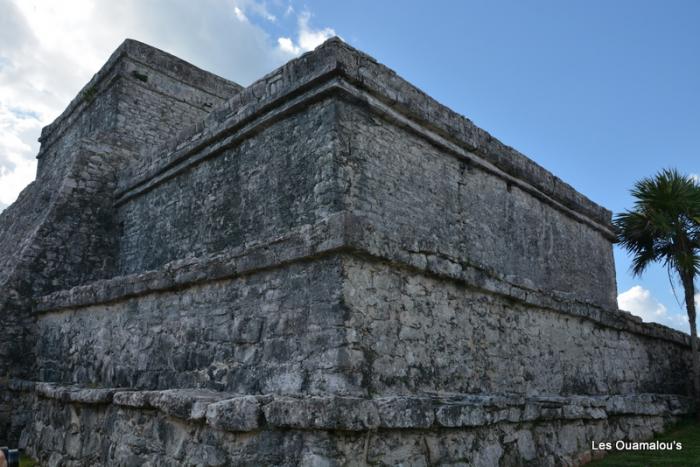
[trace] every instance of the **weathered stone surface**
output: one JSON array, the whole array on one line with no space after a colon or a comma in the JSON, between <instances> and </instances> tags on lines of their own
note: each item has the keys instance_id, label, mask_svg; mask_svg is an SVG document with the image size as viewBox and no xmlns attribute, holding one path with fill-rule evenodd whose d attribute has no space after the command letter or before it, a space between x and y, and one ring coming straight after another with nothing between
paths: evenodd
<instances>
[{"instance_id":1,"label":"weathered stone surface","mask_svg":"<svg viewBox=\"0 0 700 467\"><path fill-rule=\"evenodd\" d=\"M128 407L141 408L153 408L151 401L152 396L155 391L116 391L113 396L113 400L114 404Z\"/></svg>"},{"instance_id":2,"label":"weathered stone surface","mask_svg":"<svg viewBox=\"0 0 700 467\"><path fill-rule=\"evenodd\" d=\"M221 400L224 396L220 392L197 390L167 390L151 392L149 396L149 403L152 407L157 408L167 415L191 421L198 421L204 419L207 413L207 406L214 402Z\"/></svg>"},{"instance_id":3,"label":"weathered stone surface","mask_svg":"<svg viewBox=\"0 0 700 467\"><path fill-rule=\"evenodd\" d=\"M176 58L138 42L127 40L56 121L42 132L37 179L20 194L18 201L0 213L0 320L3 324L3 332L0 336L0 376L33 377L35 370L34 297L114 275L119 228L113 208L116 179L122 176L128 160L139 158L141 152L174 136L181 126L191 124L204 117L213 107L240 90L240 86L200 70ZM14 444L5 438L4 431L0 426L0 444Z\"/></svg>"},{"instance_id":4,"label":"weathered stone surface","mask_svg":"<svg viewBox=\"0 0 700 467\"><path fill-rule=\"evenodd\" d=\"M435 420L434 406L435 402L428 398L421 399L417 398L395 397L387 397L375 400L380 420L380 426L383 428L428 428L432 426Z\"/></svg>"},{"instance_id":5,"label":"weathered stone surface","mask_svg":"<svg viewBox=\"0 0 700 467\"><path fill-rule=\"evenodd\" d=\"M674 344L629 333L621 341L619 332L583 318L516 303L512 300L466 289L461 285L376 262L348 258L345 262L344 302L351 310L347 324L356 330L351 344L372 357L368 362L370 369L366 382L374 394L417 393L431 391L452 391L458 393L518 393L530 396L542 394L589 395L641 393L645 392L684 393L686 381L678 377L684 369L687 347L679 342Z\"/></svg>"},{"instance_id":6,"label":"weathered stone surface","mask_svg":"<svg viewBox=\"0 0 700 467\"><path fill-rule=\"evenodd\" d=\"M297 263L284 270L274 269L232 280L209 282L179 292L144 296L103 306L99 305L44 315L39 321L38 361L41 378L48 381L67 381L83 384L98 382L102 386L150 389L203 388L246 394L273 392L295 394L305 390L308 394L338 393L362 395L366 392L361 386L361 360L349 347L343 322L344 308L340 302L340 258L329 257L315 262Z\"/></svg>"},{"instance_id":7,"label":"weathered stone surface","mask_svg":"<svg viewBox=\"0 0 700 467\"><path fill-rule=\"evenodd\" d=\"M243 89L136 41L126 41L59 118L42 133L38 178L0 218L0 316L5 327L0 347L0 444L18 440L45 465L576 465L593 457L591 439L645 439L693 408L686 397L689 337L616 310L610 214L528 159L428 97L375 60L334 39Z\"/></svg>"},{"instance_id":8,"label":"weathered stone surface","mask_svg":"<svg viewBox=\"0 0 700 467\"><path fill-rule=\"evenodd\" d=\"M370 402L359 399L328 397L311 397L307 399L285 398L276 398L263 407L266 421L274 427L309 428L338 430L361 431L379 427L379 416L375 405Z\"/></svg>"},{"instance_id":9,"label":"weathered stone surface","mask_svg":"<svg viewBox=\"0 0 700 467\"><path fill-rule=\"evenodd\" d=\"M84 404L102 404L111 403L116 389L69 387L58 386L51 383L37 383L34 388L37 394L44 397L55 399L66 402L76 402Z\"/></svg>"},{"instance_id":10,"label":"weathered stone surface","mask_svg":"<svg viewBox=\"0 0 700 467\"><path fill-rule=\"evenodd\" d=\"M161 143L175 136L182 127L192 125L207 115L211 110L242 89L239 85L200 69L176 57L137 41L128 39L118 47L106 63L53 123L44 128L39 140L42 144L38 157L40 161L38 172L39 177L60 166L61 148L69 147L78 139L97 131L108 132L123 145L142 150Z\"/></svg>"},{"instance_id":11,"label":"weathered stone surface","mask_svg":"<svg viewBox=\"0 0 700 467\"><path fill-rule=\"evenodd\" d=\"M691 398L673 395L645 394L583 397L577 396L528 397L507 395L454 395L447 399L439 396L425 397L401 396L370 398L331 396L241 395L217 391L184 389L155 391L122 391L118 389L92 389L48 383L37 383L33 385L10 385L10 391L33 394L42 398L85 405L108 404L137 409L155 409L165 415L192 423L204 421L212 427L228 431L252 431L265 426L271 427L360 431L379 428L402 429L429 428L439 426L450 428L482 426L503 423L523 423L541 420L592 420L605 419L623 414L652 416L681 415L689 412L692 408Z\"/></svg>"},{"instance_id":12,"label":"weathered stone surface","mask_svg":"<svg viewBox=\"0 0 700 467\"><path fill-rule=\"evenodd\" d=\"M662 410L656 415L649 415L643 405L648 400L689 409L689 401L681 397L650 395L629 396L622 400L615 397L545 397L531 398L500 396L422 397L399 397L368 399L345 397L236 396L197 391L117 391L112 403L100 404L65 399L64 394L81 390L75 387L13 384L14 390L31 408L33 414L24 432L22 442L39 459L64 465L80 465L85 462L114 465L131 465L135 462L156 465L244 465L250 464L303 465L318 463L359 465L365 462L386 465L401 463L428 465L460 462L477 465L511 465L518 462L537 460L537 465L575 464L589 452L591 436L612 439L617 436L643 440L660 431L672 417ZM542 417L554 405L573 409L569 415L558 412L558 416ZM535 410L534 424L523 416L525 406ZM198 402L207 417L191 416ZM487 415L488 423L475 423L475 413ZM588 417L586 410L600 410L602 417ZM619 418L618 410L626 410L626 417ZM609 405L614 412L605 412Z\"/></svg>"},{"instance_id":13,"label":"weathered stone surface","mask_svg":"<svg viewBox=\"0 0 700 467\"><path fill-rule=\"evenodd\" d=\"M212 427L229 431L253 431L261 426L261 417L262 413L260 405L260 398L252 396L242 396L221 401L208 405L206 412L206 422Z\"/></svg>"}]
</instances>

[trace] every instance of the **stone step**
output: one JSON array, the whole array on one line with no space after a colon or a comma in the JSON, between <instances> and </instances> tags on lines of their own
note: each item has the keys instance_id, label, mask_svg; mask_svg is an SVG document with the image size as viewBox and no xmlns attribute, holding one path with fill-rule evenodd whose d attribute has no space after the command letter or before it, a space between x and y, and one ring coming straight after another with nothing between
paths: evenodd
<instances>
[{"instance_id":1,"label":"stone step","mask_svg":"<svg viewBox=\"0 0 700 467\"><path fill-rule=\"evenodd\" d=\"M168 416L192 423L205 423L215 429L238 432L254 431L265 428L287 428L321 430L359 431L379 429L410 429L475 427L503 423L519 423L549 420L599 420L618 415L683 415L692 411L692 399L680 395L662 394L545 396L458 394L395 395L368 398L348 397L340 395L320 395L236 394L203 389L134 390L122 388L92 388L22 380L11 380L6 384L9 390L34 393L38 397L74 404L110 404L133 410L157 410Z\"/></svg>"}]
</instances>

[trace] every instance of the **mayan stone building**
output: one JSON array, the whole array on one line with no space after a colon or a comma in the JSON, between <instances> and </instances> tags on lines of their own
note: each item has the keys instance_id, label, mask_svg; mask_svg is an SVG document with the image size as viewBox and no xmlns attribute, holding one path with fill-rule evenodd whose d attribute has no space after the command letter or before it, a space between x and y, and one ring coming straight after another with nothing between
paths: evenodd
<instances>
[{"instance_id":1,"label":"mayan stone building","mask_svg":"<svg viewBox=\"0 0 700 467\"><path fill-rule=\"evenodd\" d=\"M57 120L42 131L37 177L0 218L0 444L18 444L47 466L304 465L575 465L591 458L591 441L647 438L690 409L686 379L690 340L684 335L617 310L610 212L587 199L549 172L427 96L378 62L335 38L244 88L134 40L124 42Z\"/></svg>"}]
</instances>

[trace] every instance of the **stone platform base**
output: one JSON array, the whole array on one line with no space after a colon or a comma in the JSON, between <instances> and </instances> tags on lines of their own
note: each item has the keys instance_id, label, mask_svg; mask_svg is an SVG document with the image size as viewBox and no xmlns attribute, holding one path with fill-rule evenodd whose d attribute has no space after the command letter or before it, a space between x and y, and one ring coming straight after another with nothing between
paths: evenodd
<instances>
[{"instance_id":1,"label":"stone platform base","mask_svg":"<svg viewBox=\"0 0 700 467\"><path fill-rule=\"evenodd\" d=\"M592 458L591 442L647 439L693 408L687 398L671 395L541 397L446 395L380 397L369 399L349 397L297 397L285 395L240 395L198 390L131 391L70 387L14 380L7 386L29 418L19 443L45 466L108 465L112 466L251 465L400 465L553 466L581 465Z\"/></svg>"}]
</instances>

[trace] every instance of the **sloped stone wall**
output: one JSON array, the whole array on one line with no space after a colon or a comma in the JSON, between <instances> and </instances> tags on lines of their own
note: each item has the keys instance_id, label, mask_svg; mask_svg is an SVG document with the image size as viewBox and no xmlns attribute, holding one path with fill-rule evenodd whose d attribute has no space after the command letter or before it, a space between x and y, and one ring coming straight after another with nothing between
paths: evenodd
<instances>
[{"instance_id":1,"label":"sloped stone wall","mask_svg":"<svg viewBox=\"0 0 700 467\"><path fill-rule=\"evenodd\" d=\"M160 143L173 136L182 124L189 124L204 117L212 107L239 90L240 86L209 74L178 59L139 43L127 40L57 119L42 131L37 179L22 192L17 202L0 213L0 321L4 324L0 338L0 377L36 377L36 317L34 313L35 299L43 294L114 275L119 231L114 209L116 181L129 161L141 157L150 144ZM16 444L17 430L7 428L13 408L12 397L4 394L0 403L0 444ZM150 86L131 71L143 58L149 58ZM168 113L167 109L179 106L182 111Z\"/></svg>"},{"instance_id":2,"label":"sloped stone wall","mask_svg":"<svg viewBox=\"0 0 700 467\"><path fill-rule=\"evenodd\" d=\"M0 336L0 378L19 377L33 377L36 369L36 318L33 308L35 296L111 274L114 261L115 239L111 208L116 177L115 168L123 155L89 141L82 140L80 145L74 146L70 157L71 163L60 186L44 185L36 182L25 190L18 205L13 205L0 220L13 221L5 223L3 271L0 275L0 318L2 325ZM0 397L0 440L17 442L18 432L16 420L24 420L23 405L15 403L9 393ZM17 214L17 209L27 208L27 218ZM109 150L109 162L104 161L106 149Z\"/></svg>"}]
</instances>

